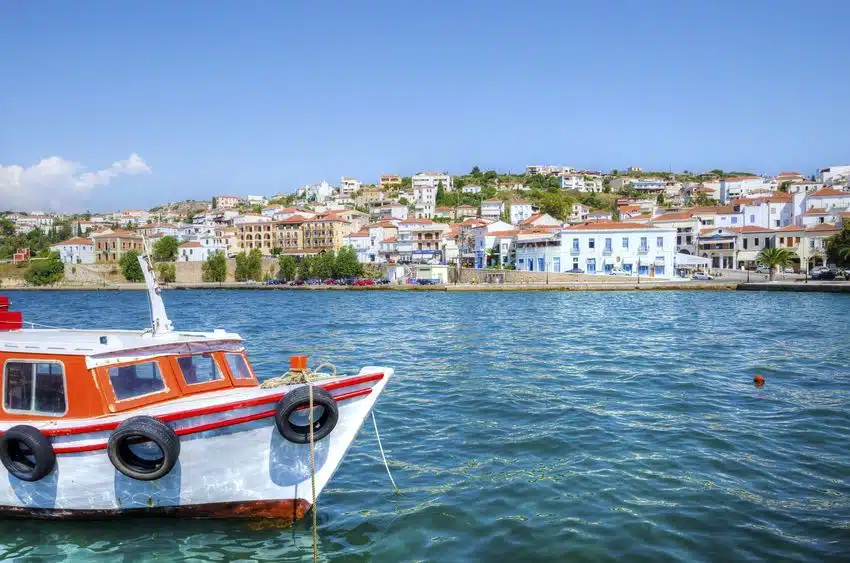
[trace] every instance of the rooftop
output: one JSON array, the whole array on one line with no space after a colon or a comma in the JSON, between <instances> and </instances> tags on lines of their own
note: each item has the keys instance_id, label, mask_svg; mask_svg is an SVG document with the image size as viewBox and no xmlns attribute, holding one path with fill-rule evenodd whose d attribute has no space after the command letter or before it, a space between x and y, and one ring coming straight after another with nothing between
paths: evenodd
<instances>
[{"instance_id":1,"label":"rooftop","mask_svg":"<svg viewBox=\"0 0 850 563\"><path fill-rule=\"evenodd\" d=\"M55 246L70 245L93 245L93 241L87 238L79 237L73 237L73 238L60 242L50 245L51 247Z\"/></svg>"},{"instance_id":2,"label":"rooftop","mask_svg":"<svg viewBox=\"0 0 850 563\"><path fill-rule=\"evenodd\" d=\"M594 230L635 230L656 229L656 227L643 223L629 223L609 221L591 221L564 228L565 231Z\"/></svg>"}]
</instances>

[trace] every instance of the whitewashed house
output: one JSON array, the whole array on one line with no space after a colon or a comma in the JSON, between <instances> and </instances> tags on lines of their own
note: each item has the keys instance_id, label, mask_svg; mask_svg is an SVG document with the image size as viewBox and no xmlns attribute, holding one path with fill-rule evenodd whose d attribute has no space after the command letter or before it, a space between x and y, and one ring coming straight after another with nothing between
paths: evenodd
<instances>
[{"instance_id":1,"label":"whitewashed house","mask_svg":"<svg viewBox=\"0 0 850 563\"><path fill-rule=\"evenodd\" d=\"M462 187L461 189L462 193L469 194L476 194L481 192L481 186L476 184L470 184Z\"/></svg>"},{"instance_id":2,"label":"whitewashed house","mask_svg":"<svg viewBox=\"0 0 850 563\"><path fill-rule=\"evenodd\" d=\"M349 198L353 196L361 187L361 182L355 178L347 177L342 177L340 185L340 195L344 197Z\"/></svg>"},{"instance_id":3,"label":"whitewashed house","mask_svg":"<svg viewBox=\"0 0 850 563\"><path fill-rule=\"evenodd\" d=\"M58 253L60 258L63 263L74 264L91 264L95 263L94 247L93 240L80 237L75 237L70 239L51 245L50 250Z\"/></svg>"},{"instance_id":4,"label":"whitewashed house","mask_svg":"<svg viewBox=\"0 0 850 563\"><path fill-rule=\"evenodd\" d=\"M733 199L743 197L755 195L769 195L769 193L777 191L777 184L775 180L756 176L741 176L737 177L732 177L720 180L720 189L719 198L720 202L724 204Z\"/></svg>"},{"instance_id":5,"label":"whitewashed house","mask_svg":"<svg viewBox=\"0 0 850 563\"><path fill-rule=\"evenodd\" d=\"M534 214L531 202L526 200L517 200L510 203L510 222L515 225L529 218Z\"/></svg>"},{"instance_id":6,"label":"whitewashed house","mask_svg":"<svg viewBox=\"0 0 850 563\"><path fill-rule=\"evenodd\" d=\"M505 205L504 201L496 199L491 200L486 200L481 203L480 209L482 218L494 220L499 220L505 210Z\"/></svg>"},{"instance_id":7,"label":"whitewashed house","mask_svg":"<svg viewBox=\"0 0 850 563\"><path fill-rule=\"evenodd\" d=\"M612 222L576 224L551 235L541 234L537 237L518 240L516 244L516 269L526 271L546 271L551 272L582 271L589 274L609 274L616 268L632 274L662 279L674 277L676 229L655 227L644 224Z\"/></svg>"}]
</instances>

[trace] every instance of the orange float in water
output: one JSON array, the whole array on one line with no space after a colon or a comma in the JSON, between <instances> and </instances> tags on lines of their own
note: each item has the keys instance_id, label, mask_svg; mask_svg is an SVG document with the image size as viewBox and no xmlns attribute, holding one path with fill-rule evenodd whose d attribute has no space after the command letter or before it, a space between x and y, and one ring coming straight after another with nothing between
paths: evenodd
<instances>
[{"instance_id":1,"label":"orange float in water","mask_svg":"<svg viewBox=\"0 0 850 563\"><path fill-rule=\"evenodd\" d=\"M755 386L760 387L764 385L765 383L765 379L764 377L760 375L756 375L753 380Z\"/></svg>"}]
</instances>

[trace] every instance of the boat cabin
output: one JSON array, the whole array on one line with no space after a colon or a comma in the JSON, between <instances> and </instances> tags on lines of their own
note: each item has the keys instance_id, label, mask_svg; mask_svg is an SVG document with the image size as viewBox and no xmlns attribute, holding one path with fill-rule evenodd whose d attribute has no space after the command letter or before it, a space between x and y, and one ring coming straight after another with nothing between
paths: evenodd
<instances>
[{"instance_id":1,"label":"boat cabin","mask_svg":"<svg viewBox=\"0 0 850 563\"><path fill-rule=\"evenodd\" d=\"M40 329L9 328L0 313L0 391L3 397L0 406L0 421L44 419L82 419L109 415L194 395L242 387L255 387L259 384L246 355L242 341L238 335L219 330L212 332L171 332L155 336L151 331Z\"/></svg>"}]
</instances>

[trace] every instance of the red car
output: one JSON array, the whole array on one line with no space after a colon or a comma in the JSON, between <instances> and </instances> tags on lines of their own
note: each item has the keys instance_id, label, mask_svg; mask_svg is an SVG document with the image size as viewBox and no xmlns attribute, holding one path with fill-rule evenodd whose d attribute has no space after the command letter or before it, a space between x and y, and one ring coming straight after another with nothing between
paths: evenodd
<instances>
[{"instance_id":1,"label":"red car","mask_svg":"<svg viewBox=\"0 0 850 563\"><path fill-rule=\"evenodd\" d=\"M354 282L355 287L356 286L371 286L376 285L374 281L370 279L359 279Z\"/></svg>"},{"instance_id":2,"label":"red car","mask_svg":"<svg viewBox=\"0 0 850 563\"><path fill-rule=\"evenodd\" d=\"M335 283L336 282L332 279L328 279L323 282L326 285L334 285Z\"/></svg>"}]
</instances>

